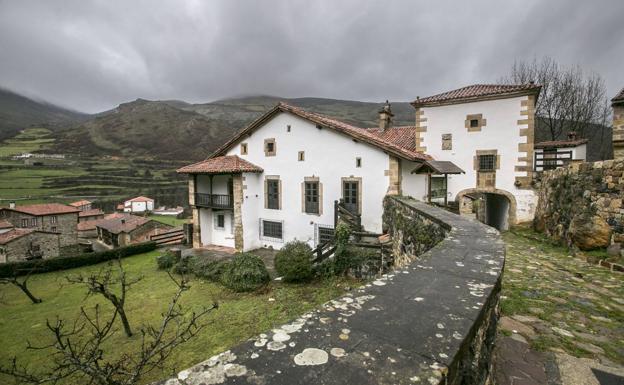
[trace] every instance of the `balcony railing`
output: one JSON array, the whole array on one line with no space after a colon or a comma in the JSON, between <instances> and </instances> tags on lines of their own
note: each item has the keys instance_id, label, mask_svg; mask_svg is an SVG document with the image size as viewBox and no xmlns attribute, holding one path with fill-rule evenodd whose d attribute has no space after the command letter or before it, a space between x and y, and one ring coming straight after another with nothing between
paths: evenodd
<instances>
[{"instance_id":1,"label":"balcony railing","mask_svg":"<svg viewBox=\"0 0 624 385\"><path fill-rule=\"evenodd\" d=\"M216 208L225 208L223 209L233 208L233 198L231 195L221 194L217 194L195 193L195 206L199 207Z\"/></svg>"}]
</instances>

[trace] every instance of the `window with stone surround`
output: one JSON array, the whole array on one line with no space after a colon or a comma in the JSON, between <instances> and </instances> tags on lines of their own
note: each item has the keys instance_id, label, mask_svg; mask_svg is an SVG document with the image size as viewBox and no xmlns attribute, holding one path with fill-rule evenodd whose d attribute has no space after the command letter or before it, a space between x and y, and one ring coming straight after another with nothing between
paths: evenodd
<instances>
[{"instance_id":1,"label":"window with stone surround","mask_svg":"<svg viewBox=\"0 0 624 385\"><path fill-rule=\"evenodd\" d=\"M304 212L308 214L320 214L320 203L321 199L320 184L319 180L316 178L310 178L304 182L303 187L303 192Z\"/></svg>"},{"instance_id":2,"label":"window with stone surround","mask_svg":"<svg viewBox=\"0 0 624 385\"><path fill-rule=\"evenodd\" d=\"M494 171L495 169L496 159L496 155L490 154L486 154L488 155L479 155L479 171Z\"/></svg>"},{"instance_id":3,"label":"window with stone surround","mask_svg":"<svg viewBox=\"0 0 624 385\"><path fill-rule=\"evenodd\" d=\"M277 210L281 209L281 181L278 176L267 176L265 179L265 190L264 188L265 196L265 208Z\"/></svg>"},{"instance_id":4,"label":"window with stone surround","mask_svg":"<svg viewBox=\"0 0 624 385\"><path fill-rule=\"evenodd\" d=\"M50 222L51 224L55 224L58 223L58 219L57 216L51 216L50 218Z\"/></svg>"},{"instance_id":5,"label":"window with stone surround","mask_svg":"<svg viewBox=\"0 0 624 385\"><path fill-rule=\"evenodd\" d=\"M360 157L356 157L356 168L361 168L362 166L362 159Z\"/></svg>"},{"instance_id":6,"label":"window with stone surround","mask_svg":"<svg viewBox=\"0 0 624 385\"><path fill-rule=\"evenodd\" d=\"M276 143L274 138L264 139L264 148L265 156L275 156L276 154Z\"/></svg>"},{"instance_id":7,"label":"window with stone surround","mask_svg":"<svg viewBox=\"0 0 624 385\"><path fill-rule=\"evenodd\" d=\"M298 154L298 161L304 161L305 159L305 152L303 151L299 151Z\"/></svg>"},{"instance_id":8,"label":"window with stone surround","mask_svg":"<svg viewBox=\"0 0 624 385\"><path fill-rule=\"evenodd\" d=\"M283 221L277 221L260 219L260 229L261 239L272 240L276 240L283 241Z\"/></svg>"},{"instance_id":9,"label":"window with stone surround","mask_svg":"<svg viewBox=\"0 0 624 385\"><path fill-rule=\"evenodd\" d=\"M482 128L486 126L486 119L482 117L484 116L481 114L470 114L466 116L465 123L465 127L468 131L469 132L477 132L482 130Z\"/></svg>"}]
</instances>

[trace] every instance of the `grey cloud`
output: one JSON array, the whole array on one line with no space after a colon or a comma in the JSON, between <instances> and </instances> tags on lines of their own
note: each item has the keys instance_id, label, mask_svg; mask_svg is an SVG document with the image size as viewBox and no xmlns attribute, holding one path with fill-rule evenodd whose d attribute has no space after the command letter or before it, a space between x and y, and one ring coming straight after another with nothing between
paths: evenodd
<instances>
[{"instance_id":1,"label":"grey cloud","mask_svg":"<svg viewBox=\"0 0 624 385\"><path fill-rule=\"evenodd\" d=\"M0 86L43 98L51 102L90 112L105 110L121 102L137 98L172 99L203 102L234 95L269 94L288 97L309 96L378 101L386 99L405 100L477 82L493 82L506 73L514 61L547 55L566 65L578 64L605 77L610 95L624 85L624 25L619 19L624 13L624 1L612 0L572 3L564 0L486 1L285 1L79 1L0 1Z\"/></svg>"}]
</instances>

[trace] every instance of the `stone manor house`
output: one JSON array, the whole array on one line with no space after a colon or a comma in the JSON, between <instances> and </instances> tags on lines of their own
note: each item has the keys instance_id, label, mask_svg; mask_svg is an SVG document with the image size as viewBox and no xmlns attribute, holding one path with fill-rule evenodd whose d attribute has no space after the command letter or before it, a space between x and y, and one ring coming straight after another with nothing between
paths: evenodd
<instances>
[{"instance_id":1,"label":"stone manor house","mask_svg":"<svg viewBox=\"0 0 624 385\"><path fill-rule=\"evenodd\" d=\"M282 103L277 105L238 133L204 161L183 167L177 171L189 175L189 202L193 209L194 247L215 245L247 250L265 246L280 248L285 242L296 239L308 242L313 246L321 242L323 230L333 228L335 221L335 200L344 209L359 217L365 231L382 233L382 201L386 194L408 195L420 200L453 206L463 214L480 213L480 219L502 230L513 224L532 220L537 198L532 188L534 156L535 105L541 87L532 83L519 85L474 85L414 100L415 125L411 126L394 126L391 106L387 104L379 112L378 127L362 128Z\"/></svg>"}]
</instances>

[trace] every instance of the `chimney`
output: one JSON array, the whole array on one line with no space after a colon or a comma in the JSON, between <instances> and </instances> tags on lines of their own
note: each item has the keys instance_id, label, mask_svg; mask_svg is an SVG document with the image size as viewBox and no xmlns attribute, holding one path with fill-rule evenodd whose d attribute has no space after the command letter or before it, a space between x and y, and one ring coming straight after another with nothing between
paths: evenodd
<instances>
[{"instance_id":1,"label":"chimney","mask_svg":"<svg viewBox=\"0 0 624 385\"><path fill-rule=\"evenodd\" d=\"M125 219L121 219L121 224L125 224L126 222L126 220Z\"/></svg>"},{"instance_id":2,"label":"chimney","mask_svg":"<svg viewBox=\"0 0 624 385\"><path fill-rule=\"evenodd\" d=\"M394 116L392 112L391 111L391 107L388 101L387 99L386 102L382 109L379 112L379 130L384 131L392 126L392 117Z\"/></svg>"},{"instance_id":3,"label":"chimney","mask_svg":"<svg viewBox=\"0 0 624 385\"><path fill-rule=\"evenodd\" d=\"M578 138L578 134L574 131L570 131L567 135L568 139L572 141L577 140Z\"/></svg>"},{"instance_id":4,"label":"chimney","mask_svg":"<svg viewBox=\"0 0 624 385\"><path fill-rule=\"evenodd\" d=\"M9 208L12 209L14 209L16 206L15 202L10 202L9 204Z\"/></svg>"}]
</instances>

